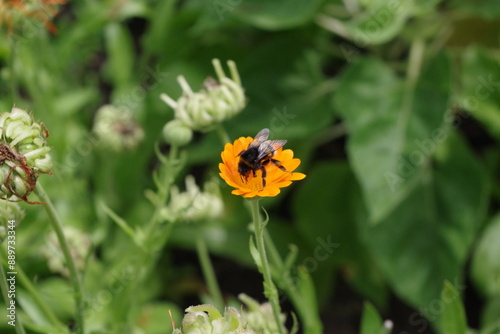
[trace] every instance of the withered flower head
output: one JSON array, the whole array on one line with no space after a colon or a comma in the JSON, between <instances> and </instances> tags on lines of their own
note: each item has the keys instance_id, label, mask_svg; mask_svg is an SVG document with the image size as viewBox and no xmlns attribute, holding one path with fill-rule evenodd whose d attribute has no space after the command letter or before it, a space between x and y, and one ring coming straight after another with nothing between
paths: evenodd
<instances>
[{"instance_id":1,"label":"withered flower head","mask_svg":"<svg viewBox=\"0 0 500 334\"><path fill-rule=\"evenodd\" d=\"M11 112L7 112L0 114L0 199L16 201L23 200L29 203L35 203L28 201L27 197L35 188L39 173L49 173L52 166L52 162L49 154L50 148L46 144L46 139L49 134L43 123L38 123L33 120L32 115L21 109L14 107Z\"/></svg>"},{"instance_id":2,"label":"withered flower head","mask_svg":"<svg viewBox=\"0 0 500 334\"><path fill-rule=\"evenodd\" d=\"M51 21L54 16L58 13L57 5L65 4L67 0L0 0L0 26L5 22L10 32L21 22L32 19L43 24L51 33L57 33L57 30L55 26Z\"/></svg>"}]
</instances>

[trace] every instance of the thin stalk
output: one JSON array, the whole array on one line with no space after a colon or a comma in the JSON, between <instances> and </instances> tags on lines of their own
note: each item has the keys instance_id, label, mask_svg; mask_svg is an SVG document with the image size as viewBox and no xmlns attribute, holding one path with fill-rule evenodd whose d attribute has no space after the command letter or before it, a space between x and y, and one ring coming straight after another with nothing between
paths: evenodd
<instances>
[{"instance_id":1,"label":"thin stalk","mask_svg":"<svg viewBox=\"0 0 500 334\"><path fill-rule=\"evenodd\" d=\"M157 194L157 201L154 212L149 222L146 231L145 240L149 242L156 232L161 220L160 218L160 214L164 204L168 197L168 194L171 186L174 182L177 171L175 164L177 163L178 155L179 151L177 146L171 146L168 160L163 160L160 172L158 174L160 179L163 179L163 184L159 186Z\"/></svg>"},{"instance_id":2,"label":"thin stalk","mask_svg":"<svg viewBox=\"0 0 500 334\"><path fill-rule=\"evenodd\" d=\"M131 263L135 267L134 272L139 273L138 277L132 282L125 293L121 304L130 305L127 315L129 322L125 326L132 326L137 308L137 297L140 287L148 276L153 266L158 249L164 246L170 235L173 227L173 223L169 223L166 227L159 232L159 228L162 222L161 215L161 211L165 204L168 198L170 189L179 170L179 148L176 146L171 146L168 159L162 155L159 155L161 165L157 176L157 190L154 202L154 211L145 228L144 235L141 241L141 246L138 250L137 258ZM124 325L119 325L115 333L124 333Z\"/></svg>"},{"instance_id":3,"label":"thin stalk","mask_svg":"<svg viewBox=\"0 0 500 334\"><path fill-rule=\"evenodd\" d=\"M9 288L7 284L7 278L4 269L3 265L0 265L0 289L2 292L3 297L6 304L7 305L9 305L10 301L9 302L8 292ZM25 330L20 319L16 316L16 324L14 327L16 333L19 334L26 334Z\"/></svg>"},{"instance_id":4,"label":"thin stalk","mask_svg":"<svg viewBox=\"0 0 500 334\"><path fill-rule=\"evenodd\" d=\"M297 287L289 277L286 277L277 281L283 284L279 287L284 290L287 295L291 300L303 324L304 329L304 333L311 334L317 334L322 333L322 325L318 314L311 311L305 302L303 302L303 297L300 293ZM264 236L266 245L267 245L271 259L279 269L280 274L284 274L287 269L272 239L267 231L265 231Z\"/></svg>"},{"instance_id":5,"label":"thin stalk","mask_svg":"<svg viewBox=\"0 0 500 334\"><path fill-rule=\"evenodd\" d=\"M406 77L405 88L400 116L398 120L402 135L405 133L409 120L411 116L415 90L419 77L423 61L425 50L425 41L421 39L416 39L411 45Z\"/></svg>"},{"instance_id":6,"label":"thin stalk","mask_svg":"<svg viewBox=\"0 0 500 334\"><path fill-rule=\"evenodd\" d=\"M76 325L76 333L80 334L84 334L84 324L83 315L84 309L83 290L75 264L70 252L68 244L64 235L62 223L50 199L39 182L38 181L35 191L42 202L45 202L44 207L49 217L49 220L56 234L67 265L70 273L70 278L73 290L76 307L75 321Z\"/></svg>"},{"instance_id":7,"label":"thin stalk","mask_svg":"<svg viewBox=\"0 0 500 334\"><path fill-rule=\"evenodd\" d=\"M62 322L58 319L52 311L43 300L35 287L31 281L26 275L22 268L17 263L15 271L17 274L16 279L18 279L23 287L29 292L33 300L40 310L51 323L55 327L62 331L66 331L64 326ZM2 261L6 266L6 260L2 259L1 263ZM3 255L5 255L5 251L2 250Z\"/></svg>"},{"instance_id":8,"label":"thin stalk","mask_svg":"<svg viewBox=\"0 0 500 334\"><path fill-rule=\"evenodd\" d=\"M230 142L230 140L229 136L227 132L222 124L218 124L216 127L216 130L219 137L223 144L224 145Z\"/></svg>"},{"instance_id":9,"label":"thin stalk","mask_svg":"<svg viewBox=\"0 0 500 334\"><path fill-rule=\"evenodd\" d=\"M18 87L18 82L16 74L15 63L16 59L18 58L16 53L18 48L18 46L17 48L18 43L16 39L18 37L13 37L11 41L11 52L9 62L10 71L11 71L9 80L11 87L11 94L13 101L15 101L19 100Z\"/></svg>"},{"instance_id":10,"label":"thin stalk","mask_svg":"<svg viewBox=\"0 0 500 334\"><path fill-rule=\"evenodd\" d=\"M270 266L267 258L264 240L264 229L265 227L262 221L259 212L259 200L250 200L251 209L254 226L256 242L262 268L262 272L264 280L264 292L272 307L273 313L279 333L279 334L283 334L283 330L280 319L280 315L281 311L279 301L278 291L272 280Z\"/></svg>"},{"instance_id":11,"label":"thin stalk","mask_svg":"<svg viewBox=\"0 0 500 334\"><path fill-rule=\"evenodd\" d=\"M202 268L203 274L209 290L211 296L217 309L220 311L224 311L224 303L222 294L211 262L206 244L201 234L200 234L197 239L196 247L200 263Z\"/></svg>"}]
</instances>

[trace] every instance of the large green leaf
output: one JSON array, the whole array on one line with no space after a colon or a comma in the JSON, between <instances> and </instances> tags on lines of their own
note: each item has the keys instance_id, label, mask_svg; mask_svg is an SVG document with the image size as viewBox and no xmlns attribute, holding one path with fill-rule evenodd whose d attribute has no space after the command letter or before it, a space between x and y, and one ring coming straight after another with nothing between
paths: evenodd
<instances>
[{"instance_id":1,"label":"large green leaf","mask_svg":"<svg viewBox=\"0 0 500 334\"><path fill-rule=\"evenodd\" d=\"M473 257L472 270L472 275L475 283L486 296L491 297L500 296L500 262L498 257L500 253L500 214L498 214L485 230Z\"/></svg>"},{"instance_id":2,"label":"large green leaf","mask_svg":"<svg viewBox=\"0 0 500 334\"><path fill-rule=\"evenodd\" d=\"M450 0L451 6L456 8L460 10L465 11L474 15L479 15L485 18L490 19L496 18L500 16L500 3L496 0L477 0L473 1L467 0L455 0L451 1Z\"/></svg>"},{"instance_id":3,"label":"large green leaf","mask_svg":"<svg viewBox=\"0 0 500 334\"><path fill-rule=\"evenodd\" d=\"M117 90L122 89L128 86L131 80L134 63L134 56L131 36L125 27L118 23L112 22L114 23L109 23L105 29L106 45L108 56L108 74Z\"/></svg>"},{"instance_id":4,"label":"large green leaf","mask_svg":"<svg viewBox=\"0 0 500 334\"><path fill-rule=\"evenodd\" d=\"M500 319L498 316L500 313L500 296L496 296L495 298L491 298L486 304L483 309L481 323L481 329L480 334L498 334L500 331Z\"/></svg>"},{"instance_id":5,"label":"large green leaf","mask_svg":"<svg viewBox=\"0 0 500 334\"><path fill-rule=\"evenodd\" d=\"M379 44L387 42L393 38L400 32L411 13L413 5L411 1L396 2L376 1L371 3L361 15L358 15L352 20L346 24L346 30L354 41L360 46L375 44Z\"/></svg>"},{"instance_id":6,"label":"large green leaf","mask_svg":"<svg viewBox=\"0 0 500 334\"><path fill-rule=\"evenodd\" d=\"M326 297L332 286L332 271L340 266L344 275L344 279L362 294L379 305L384 305L387 297L387 292L378 270L373 264L373 260L366 248L359 239L355 218L358 205L361 197L359 187L348 165L343 162L321 163L308 172L308 177L298 190L295 197L293 206L299 232L310 245L309 253L301 248L301 255L305 257L303 264L308 266L317 285L318 291L324 292L319 295L320 300Z\"/></svg>"},{"instance_id":7,"label":"large green leaf","mask_svg":"<svg viewBox=\"0 0 500 334\"><path fill-rule=\"evenodd\" d=\"M440 328L442 334L467 334L467 324L464 307L461 300L458 290L450 282L446 281L442 290L440 302L443 307L440 319Z\"/></svg>"},{"instance_id":8,"label":"large green leaf","mask_svg":"<svg viewBox=\"0 0 500 334\"><path fill-rule=\"evenodd\" d=\"M460 291L462 267L485 209L488 190L488 183L483 170L458 136L451 134L445 142L436 148L432 165L427 165L415 187L390 215L377 225L370 224L368 219L360 219L360 226L366 243L398 295L416 307L423 307L428 310L432 302L440 297L440 293L445 280L453 282ZM423 313L431 318L432 314Z\"/></svg>"},{"instance_id":9,"label":"large green leaf","mask_svg":"<svg viewBox=\"0 0 500 334\"><path fill-rule=\"evenodd\" d=\"M382 319L377 310L371 303L365 302L361 321L361 325L360 334L379 334L383 328L383 323Z\"/></svg>"},{"instance_id":10,"label":"large green leaf","mask_svg":"<svg viewBox=\"0 0 500 334\"><path fill-rule=\"evenodd\" d=\"M499 58L491 55L486 51L477 47L471 47L464 53L462 69L462 91L460 97L460 106L481 122L483 123L490 133L498 139L500 139L500 95L498 94L500 87L500 83L498 75L500 71Z\"/></svg>"},{"instance_id":11,"label":"large green leaf","mask_svg":"<svg viewBox=\"0 0 500 334\"><path fill-rule=\"evenodd\" d=\"M422 176L421 171L429 162L429 156L435 150L436 144L442 141L448 127L444 117L449 97L450 78L448 57L440 56L430 61L422 74L414 92L404 90L404 84L389 67L377 60L369 58L361 59L353 64L343 75L334 100L336 106L347 124L350 135L348 145L349 158L362 189L372 222L378 222L391 212L407 195Z\"/></svg>"},{"instance_id":12,"label":"large green leaf","mask_svg":"<svg viewBox=\"0 0 500 334\"><path fill-rule=\"evenodd\" d=\"M291 28L308 23L313 17L323 0L312 0L308 1L296 0L277 0L273 1L261 0L241 0L225 1L217 0L212 2L213 5L219 2L234 3L234 14L241 19L260 28L274 30Z\"/></svg>"}]
</instances>

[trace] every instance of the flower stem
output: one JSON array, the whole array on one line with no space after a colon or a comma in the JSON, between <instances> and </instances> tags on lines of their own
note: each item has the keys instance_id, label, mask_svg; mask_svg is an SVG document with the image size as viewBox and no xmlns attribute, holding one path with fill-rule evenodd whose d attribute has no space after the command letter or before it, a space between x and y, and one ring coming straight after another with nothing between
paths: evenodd
<instances>
[{"instance_id":1,"label":"flower stem","mask_svg":"<svg viewBox=\"0 0 500 334\"><path fill-rule=\"evenodd\" d=\"M202 269L205 280L208 286L209 291L212 298L216 307L220 311L224 311L224 302L211 261L209 255L207 247L202 235L200 234L197 239L196 247L199 259Z\"/></svg>"},{"instance_id":2,"label":"flower stem","mask_svg":"<svg viewBox=\"0 0 500 334\"><path fill-rule=\"evenodd\" d=\"M283 334L283 330L280 319L280 315L281 311L279 301L277 289L272 280L270 266L267 258L264 240L264 233L265 223L262 222L259 212L259 200L250 200L255 235L258 253L259 253L264 281L264 292L272 307L273 313L279 333Z\"/></svg>"},{"instance_id":3,"label":"flower stem","mask_svg":"<svg viewBox=\"0 0 500 334\"><path fill-rule=\"evenodd\" d=\"M218 124L216 127L216 130L219 137L223 145L230 142L230 140L229 136L227 132L222 124Z\"/></svg>"},{"instance_id":4,"label":"flower stem","mask_svg":"<svg viewBox=\"0 0 500 334\"><path fill-rule=\"evenodd\" d=\"M6 305L9 305L8 291L9 289L7 283L7 278L2 264L0 264L0 289L1 291ZM16 333L19 334L26 334L26 333L21 321L20 321L19 317L16 317L16 324L14 327Z\"/></svg>"},{"instance_id":5,"label":"flower stem","mask_svg":"<svg viewBox=\"0 0 500 334\"><path fill-rule=\"evenodd\" d=\"M42 299L36 288L26 275L22 268L17 263L16 266L15 271L17 274L17 278L20 282L23 287L29 292L33 300L40 310L51 323L55 327L65 332L64 327L62 323L55 315L52 311ZM2 258L1 262L7 267L7 260ZM1 271L2 278L5 274L2 266ZM6 259L6 254L4 250L2 250L2 254Z\"/></svg>"},{"instance_id":6,"label":"flower stem","mask_svg":"<svg viewBox=\"0 0 500 334\"><path fill-rule=\"evenodd\" d=\"M306 296L302 295L297 287L290 278L289 269L285 267L285 264L280 255L270 235L265 230L265 243L268 247L271 259L277 266L281 275L285 275L278 281L278 285L284 291L290 299L303 323L302 325L304 333L311 334L319 334L323 332L322 324L318 313L308 305L311 305L305 301Z\"/></svg>"},{"instance_id":7,"label":"flower stem","mask_svg":"<svg viewBox=\"0 0 500 334\"><path fill-rule=\"evenodd\" d=\"M52 226L56 234L65 258L66 263L69 269L74 298L75 299L76 309L75 319L76 333L80 334L84 334L83 311L84 313L83 295L83 291L79 276L73 259L70 252L68 244L64 235L62 224L58 215L50 199L39 182L37 182L35 191L42 202L45 202L44 206L49 217Z\"/></svg>"}]
</instances>

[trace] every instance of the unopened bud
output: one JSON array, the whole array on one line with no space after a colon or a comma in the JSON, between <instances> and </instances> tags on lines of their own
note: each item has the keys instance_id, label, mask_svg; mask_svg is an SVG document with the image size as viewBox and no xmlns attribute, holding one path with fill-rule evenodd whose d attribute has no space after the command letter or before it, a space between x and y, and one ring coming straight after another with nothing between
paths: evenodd
<instances>
[{"instance_id":1,"label":"unopened bud","mask_svg":"<svg viewBox=\"0 0 500 334\"><path fill-rule=\"evenodd\" d=\"M112 151L119 152L133 149L144 139L144 133L141 127L135 120L132 114L129 110L118 108L112 105L104 105L98 110L95 118L93 131L100 139L101 146Z\"/></svg>"},{"instance_id":2,"label":"unopened bud","mask_svg":"<svg viewBox=\"0 0 500 334\"><path fill-rule=\"evenodd\" d=\"M193 92L183 75L178 77L178 81L183 90L183 94L176 102L165 93L160 96L164 102L174 109L175 113L175 118L191 129L205 131L210 129L217 124L238 114L246 106L246 99L236 66L233 61L228 61L228 65L231 73L231 78L227 77L224 72L218 59L214 59L212 63L217 74L218 81L212 78L206 79L202 89L198 92Z\"/></svg>"},{"instance_id":3,"label":"unopened bud","mask_svg":"<svg viewBox=\"0 0 500 334\"><path fill-rule=\"evenodd\" d=\"M162 133L164 139L168 144L178 146L183 146L187 144L191 141L193 134L191 129L178 120L175 119L165 124L163 128Z\"/></svg>"}]
</instances>

